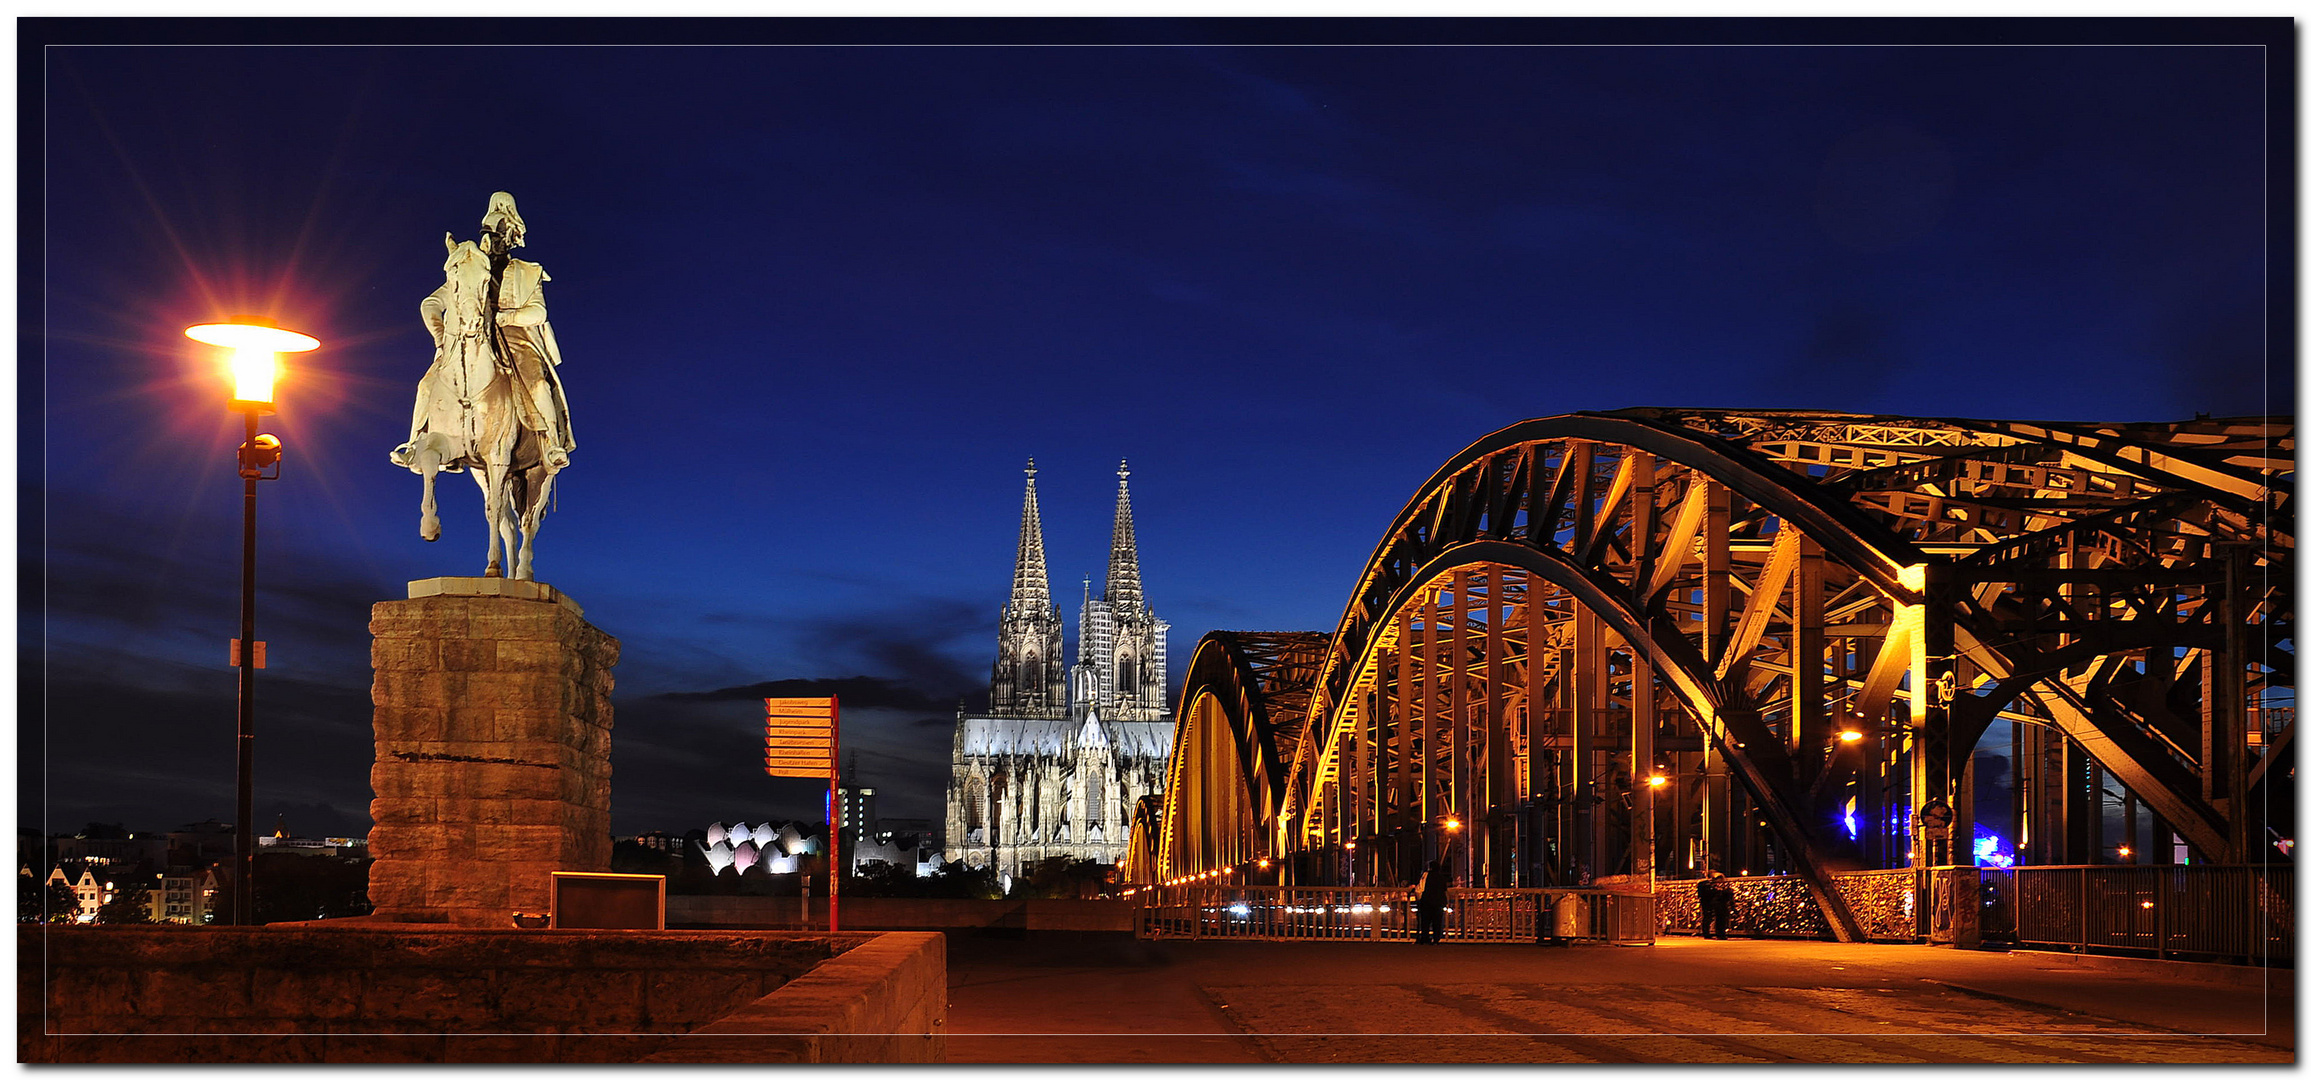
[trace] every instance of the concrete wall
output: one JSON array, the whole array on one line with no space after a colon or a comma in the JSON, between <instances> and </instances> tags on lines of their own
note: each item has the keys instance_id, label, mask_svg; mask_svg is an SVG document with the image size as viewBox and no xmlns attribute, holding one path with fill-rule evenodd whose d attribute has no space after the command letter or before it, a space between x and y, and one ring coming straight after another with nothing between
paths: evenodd
<instances>
[{"instance_id":1,"label":"concrete wall","mask_svg":"<svg viewBox=\"0 0 2311 1080\"><path fill-rule=\"evenodd\" d=\"M674 1040L667 1048L643 1059L644 1063L736 1063L763 1062L828 1063L943 1063L947 1001L944 935L937 933L886 933L823 964L726 1017Z\"/></svg>"},{"instance_id":2,"label":"concrete wall","mask_svg":"<svg viewBox=\"0 0 2311 1080\"><path fill-rule=\"evenodd\" d=\"M1134 903L1121 900L973 900L846 897L839 902L843 930L914 930L984 928L1131 932ZM825 897L811 897L810 923L802 923L797 897L729 896L667 896L668 926L748 928L823 928L827 922Z\"/></svg>"},{"instance_id":3,"label":"concrete wall","mask_svg":"<svg viewBox=\"0 0 2311 1080\"><path fill-rule=\"evenodd\" d=\"M678 1037L745 1010L828 962L876 942L873 934L490 930L434 926L381 926L348 920L242 930L226 928L20 926L19 934L19 1060L30 1062L631 1062L666 1048ZM821 1038L860 1031L845 1024L870 1023L873 1035L913 1034L917 1043L860 1043L811 1053L937 1053L944 1011L944 950L936 935L903 935L839 969L858 1001L880 1001L878 1009L809 1013L828 999L803 995L788 1002L790 1030Z\"/></svg>"}]
</instances>

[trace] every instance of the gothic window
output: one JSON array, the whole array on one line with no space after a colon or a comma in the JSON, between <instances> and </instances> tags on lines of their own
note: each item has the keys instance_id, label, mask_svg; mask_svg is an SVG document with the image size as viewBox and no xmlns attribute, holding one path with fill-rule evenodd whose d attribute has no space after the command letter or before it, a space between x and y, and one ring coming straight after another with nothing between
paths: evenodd
<instances>
[{"instance_id":1,"label":"gothic window","mask_svg":"<svg viewBox=\"0 0 2311 1080\"><path fill-rule=\"evenodd\" d=\"M966 831L982 829L984 825L983 810L986 800L986 790L983 781L977 777L972 777L966 782L963 799L964 825Z\"/></svg>"},{"instance_id":2,"label":"gothic window","mask_svg":"<svg viewBox=\"0 0 2311 1080\"><path fill-rule=\"evenodd\" d=\"M1108 817L1104 801L1104 786L1102 774L1096 770L1087 775L1084 783L1086 820L1096 825Z\"/></svg>"},{"instance_id":3,"label":"gothic window","mask_svg":"<svg viewBox=\"0 0 2311 1080\"><path fill-rule=\"evenodd\" d=\"M1127 654L1117 657L1117 689L1119 694L1126 695L1136 694L1138 690L1138 665L1135 658Z\"/></svg>"}]
</instances>

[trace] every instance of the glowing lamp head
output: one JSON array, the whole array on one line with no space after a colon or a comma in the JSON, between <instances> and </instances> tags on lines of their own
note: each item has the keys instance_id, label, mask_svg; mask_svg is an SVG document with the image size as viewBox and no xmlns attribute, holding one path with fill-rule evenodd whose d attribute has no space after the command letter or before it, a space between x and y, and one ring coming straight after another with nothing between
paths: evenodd
<instances>
[{"instance_id":1,"label":"glowing lamp head","mask_svg":"<svg viewBox=\"0 0 2311 1080\"><path fill-rule=\"evenodd\" d=\"M1271 859L1263 858L1258 861L1258 867L1264 870L1270 868L1271 864Z\"/></svg>"},{"instance_id":2,"label":"glowing lamp head","mask_svg":"<svg viewBox=\"0 0 2311 1080\"><path fill-rule=\"evenodd\" d=\"M1865 736L1861 731L1850 729L1844 729L1837 733L1838 742L1849 744L1861 741Z\"/></svg>"},{"instance_id":3,"label":"glowing lamp head","mask_svg":"<svg viewBox=\"0 0 2311 1080\"><path fill-rule=\"evenodd\" d=\"M230 362L234 401L273 404L274 387L279 371L278 355L269 351L246 349L233 351Z\"/></svg>"},{"instance_id":4,"label":"glowing lamp head","mask_svg":"<svg viewBox=\"0 0 2311 1080\"><path fill-rule=\"evenodd\" d=\"M1664 775L1656 773L1647 777L1646 782L1649 787L1654 788L1659 788L1667 785L1669 778Z\"/></svg>"},{"instance_id":5,"label":"glowing lamp head","mask_svg":"<svg viewBox=\"0 0 2311 1080\"><path fill-rule=\"evenodd\" d=\"M1448 818L1445 822L1445 826L1448 831L1458 831L1461 827L1461 822L1456 818Z\"/></svg>"},{"instance_id":6,"label":"glowing lamp head","mask_svg":"<svg viewBox=\"0 0 2311 1080\"><path fill-rule=\"evenodd\" d=\"M308 335L283 329L262 317L237 317L228 321L195 325L183 331L188 338L231 351L230 369L234 388L234 400L238 405L255 407L273 404L274 385L279 373L278 353L310 351L319 347L318 340Z\"/></svg>"}]
</instances>

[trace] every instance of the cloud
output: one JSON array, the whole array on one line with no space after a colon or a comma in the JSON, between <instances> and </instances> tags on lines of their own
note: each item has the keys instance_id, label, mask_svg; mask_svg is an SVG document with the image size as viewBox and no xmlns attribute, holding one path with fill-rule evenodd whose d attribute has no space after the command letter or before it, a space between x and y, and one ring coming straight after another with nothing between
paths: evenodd
<instances>
[{"instance_id":1,"label":"cloud","mask_svg":"<svg viewBox=\"0 0 2311 1080\"><path fill-rule=\"evenodd\" d=\"M39 690L25 694L20 725L40 728L45 751L20 762L19 820L61 830L90 820L122 821L134 828L161 828L210 817L230 821L235 815L236 753L235 679L221 663L213 670L148 660L134 682L90 672L101 660L80 650L67 650L47 667ZM371 711L366 688L273 675L260 681L255 774L256 813L268 826L275 815L288 814L300 835L326 828L335 836L367 831L368 772L372 761Z\"/></svg>"},{"instance_id":2,"label":"cloud","mask_svg":"<svg viewBox=\"0 0 2311 1080\"><path fill-rule=\"evenodd\" d=\"M985 654L991 647L995 631L993 615L984 605L952 597L922 597L900 610L874 613L825 615L805 620L796 634L808 666L818 669L865 669L950 702L957 696L984 692L985 675L973 664L958 658L958 653Z\"/></svg>"},{"instance_id":3,"label":"cloud","mask_svg":"<svg viewBox=\"0 0 2311 1080\"><path fill-rule=\"evenodd\" d=\"M837 697L845 708L885 708L926 711L952 707L955 699L930 695L913 685L870 676L826 679L784 679L696 692L672 692L654 696L671 701L756 701L769 697Z\"/></svg>"}]
</instances>

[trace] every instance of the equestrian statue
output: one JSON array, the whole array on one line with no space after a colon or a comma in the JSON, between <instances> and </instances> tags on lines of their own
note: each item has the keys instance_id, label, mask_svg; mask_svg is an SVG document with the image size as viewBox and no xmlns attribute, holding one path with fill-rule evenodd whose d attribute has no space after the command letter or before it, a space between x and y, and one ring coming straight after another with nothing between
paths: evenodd
<instances>
[{"instance_id":1,"label":"equestrian statue","mask_svg":"<svg viewBox=\"0 0 2311 1080\"><path fill-rule=\"evenodd\" d=\"M421 303L421 315L436 345L431 366L419 383L408 441L391 451L389 459L423 477L420 535L429 542L440 537L434 483L438 472L469 472L481 489L490 533L485 577L502 577L501 549L513 559L512 579L533 580L532 543L547 507L555 474L567 466L574 444L566 398L556 369L562 360L542 300L542 284L551 279L538 264L510 257L524 243L526 228L509 193L492 194L478 241L458 241L446 233L445 282Z\"/></svg>"}]
</instances>

